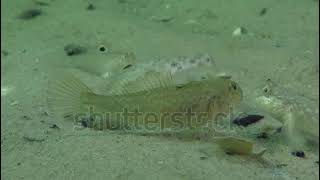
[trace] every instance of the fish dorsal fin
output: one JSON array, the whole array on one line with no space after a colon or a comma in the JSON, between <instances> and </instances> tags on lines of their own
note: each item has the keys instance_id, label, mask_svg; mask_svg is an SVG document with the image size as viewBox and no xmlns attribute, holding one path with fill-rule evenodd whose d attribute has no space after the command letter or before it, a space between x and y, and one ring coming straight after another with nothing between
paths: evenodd
<instances>
[{"instance_id":1,"label":"fish dorsal fin","mask_svg":"<svg viewBox=\"0 0 320 180\"><path fill-rule=\"evenodd\" d=\"M149 71L142 76L133 81L129 81L131 82L125 80L120 83L123 83L121 94L126 94L135 93L143 91L147 92L153 89L160 88L164 90L164 89L173 88L175 84L174 78L173 78L172 74L168 72L162 73L161 72Z\"/></svg>"}]
</instances>

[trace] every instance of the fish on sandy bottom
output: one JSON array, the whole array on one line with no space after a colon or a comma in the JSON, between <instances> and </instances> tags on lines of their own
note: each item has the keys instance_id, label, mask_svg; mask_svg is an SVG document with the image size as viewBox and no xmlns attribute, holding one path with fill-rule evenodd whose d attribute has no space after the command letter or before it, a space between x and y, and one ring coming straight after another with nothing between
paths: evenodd
<instances>
[{"instance_id":1,"label":"fish on sandy bottom","mask_svg":"<svg viewBox=\"0 0 320 180\"><path fill-rule=\"evenodd\" d=\"M240 102L242 98L242 91L238 84L228 77L214 77L199 81L192 81L181 84L176 84L175 75L168 73L160 73L151 71L144 76L134 81L127 82L123 81L119 82L126 88L120 90L113 89L105 94L97 94L88 87L73 75L66 72L61 72L55 73L53 78L49 80L48 95L48 106L51 113L56 114L62 117L71 116L77 121L82 121L85 119L88 126L94 129L111 129L114 127L121 129L127 128L132 129L136 128L141 129L164 129L168 128L176 129L187 128L196 129L200 127L206 126L214 121L219 115L226 115L231 112L232 107Z\"/></svg>"}]
</instances>

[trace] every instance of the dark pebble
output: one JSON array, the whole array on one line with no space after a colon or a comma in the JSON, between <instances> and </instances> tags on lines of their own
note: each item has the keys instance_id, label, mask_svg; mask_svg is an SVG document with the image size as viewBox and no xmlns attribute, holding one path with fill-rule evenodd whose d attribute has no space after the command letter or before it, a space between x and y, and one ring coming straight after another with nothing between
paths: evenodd
<instances>
[{"instance_id":1,"label":"dark pebble","mask_svg":"<svg viewBox=\"0 0 320 180\"><path fill-rule=\"evenodd\" d=\"M201 156L200 159L201 160L205 160L209 158L205 156Z\"/></svg>"},{"instance_id":2,"label":"dark pebble","mask_svg":"<svg viewBox=\"0 0 320 180\"><path fill-rule=\"evenodd\" d=\"M303 158L305 157L305 153L302 151L295 151L291 152L291 155L298 157Z\"/></svg>"},{"instance_id":3,"label":"dark pebble","mask_svg":"<svg viewBox=\"0 0 320 180\"><path fill-rule=\"evenodd\" d=\"M99 49L99 51L104 52L107 50L104 46L100 46Z\"/></svg>"},{"instance_id":4,"label":"dark pebble","mask_svg":"<svg viewBox=\"0 0 320 180\"><path fill-rule=\"evenodd\" d=\"M246 116L241 116L236 118L236 119L233 120L233 123L240 126L244 126L245 127L249 125L257 122L264 118L264 116L260 115L244 115Z\"/></svg>"},{"instance_id":5,"label":"dark pebble","mask_svg":"<svg viewBox=\"0 0 320 180\"><path fill-rule=\"evenodd\" d=\"M68 56L72 56L82 54L86 52L86 48L83 47L78 45L73 44L69 44L65 46L64 49L64 50Z\"/></svg>"},{"instance_id":6,"label":"dark pebble","mask_svg":"<svg viewBox=\"0 0 320 180\"><path fill-rule=\"evenodd\" d=\"M132 67L132 64L130 64L126 65L123 69L124 70L129 68Z\"/></svg>"},{"instance_id":7,"label":"dark pebble","mask_svg":"<svg viewBox=\"0 0 320 180\"><path fill-rule=\"evenodd\" d=\"M30 116L24 115L21 117L26 120L31 120L32 118Z\"/></svg>"},{"instance_id":8,"label":"dark pebble","mask_svg":"<svg viewBox=\"0 0 320 180\"><path fill-rule=\"evenodd\" d=\"M86 9L89 10L95 10L96 8L93 4L89 4Z\"/></svg>"},{"instance_id":9,"label":"dark pebble","mask_svg":"<svg viewBox=\"0 0 320 180\"><path fill-rule=\"evenodd\" d=\"M259 13L260 16L262 16L266 14L268 10L267 8L262 8Z\"/></svg>"},{"instance_id":10,"label":"dark pebble","mask_svg":"<svg viewBox=\"0 0 320 180\"><path fill-rule=\"evenodd\" d=\"M39 16L44 13L43 12L41 9L30 9L28 10L27 10L21 13L18 17L23 20L29 20Z\"/></svg>"},{"instance_id":11,"label":"dark pebble","mask_svg":"<svg viewBox=\"0 0 320 180\"><path fill-rule=\"evenodd\" d=\"M9 54L8 51L4 50L2 50L1 53L3 56L7 56Z\"/></svg>"},{"instance_id":12,"label":"dark pebble","mask_svg":"<svg viewBox=\"0 0 320 180\"><path fill-rule=\"evenodd\" d=\"M241 34L247 34L248 32L248 30L246 28L242 27L240 27Z\"/></svg>"},{"instance_id":13,"label":"dark pebble","mask_svg":"<svg viewBox=\"0 0 320 180\"><path fill-rule=\"evenodd\" d=\"M56 124L52 124L49 128L56 129L60 129Z\"/></svg>"}]
</instances>

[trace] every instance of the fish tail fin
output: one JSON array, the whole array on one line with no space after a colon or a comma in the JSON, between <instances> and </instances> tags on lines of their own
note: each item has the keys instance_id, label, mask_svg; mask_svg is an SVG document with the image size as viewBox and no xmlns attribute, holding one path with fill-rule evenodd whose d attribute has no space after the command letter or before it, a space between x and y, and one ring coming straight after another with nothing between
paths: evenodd
<instances>
[{"instance_id":1,"label":"fish tail fin","mask_svg":"<svg viewBox=\"0 0 320 180\"><path fill-rule=\"evenodd\" d=\"M71 74L64 72L56 72L53 78L49 79L48 86L48 93L47 102L50 114L56 115L64 117L72 117L75 113L80 112L83 107L81 100L81 95L84 93L93 93L91 89L89 88L82 82Z\"/></svg>"}]
</instances>

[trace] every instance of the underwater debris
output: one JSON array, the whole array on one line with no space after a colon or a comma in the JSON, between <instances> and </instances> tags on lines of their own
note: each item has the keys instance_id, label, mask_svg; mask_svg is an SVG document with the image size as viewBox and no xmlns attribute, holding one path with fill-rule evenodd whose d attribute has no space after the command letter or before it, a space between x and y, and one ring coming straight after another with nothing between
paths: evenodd
<instances>
[{"instance_id":1,"label":"underwater debris","mask_svg":"<svg viewBox=\"0 0 320 180\"><path fill-rule=\"evenodd\" d=\"M231 155L235 154L240 155L251 155L255 156L260 157L265 153L266 149L263 149L257 152L255 152L253 151L254 147L254 143L248 140L229 136L227 137L216 137L213 139L220 147L222 149L228 154Z\"/></svg>"},{"instance_id":2,"label":"underwater debris","mask_svg":"<svg viewBox=\"0 0 320 180\"><path fill-rule=\"evenodd\" d=\"M29 20L39 16L44 13L43 12L41 9L28 9L30 10L26 10L21 13L18 17L20 19L25 20Z\"/></svg>"},{"instance_id":3,"label":"underwater debris","mask_svg":"<svg viewBox=\"0 0 320 180\"><path fill-rule=\"evenodd\" d=\"M249 125L257 122L264 118L264 116L260 115L254 115L256 114L251 115L243 114L233 120L232 122L237 125L247 127Z\"/></svg>"},{"instance_id":4,"label":"underwater debris","mask_svg":"<svg viewBox=\"0 0 320 180\"><path fill-rule=\"evenodd\" d=\"M86 48L83 47L79 45L73 44L69 44L65 46L64 49L64 50L68 56L72 56L82 54L86 52L87 51Z\"/></svg>"},{"instance_id":5,"label":"underwater debris","mask_svg":"<svg viewBox=\"0 0 320 180\"><path fill-rule=\"evenodd\" d=\"M306 157L305 156L305 155L304 151L295 151L291 152L291 155L302 158Z\"/></svg>"}]
</instances>

